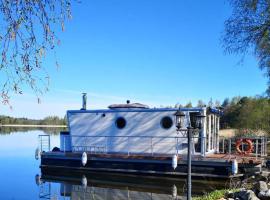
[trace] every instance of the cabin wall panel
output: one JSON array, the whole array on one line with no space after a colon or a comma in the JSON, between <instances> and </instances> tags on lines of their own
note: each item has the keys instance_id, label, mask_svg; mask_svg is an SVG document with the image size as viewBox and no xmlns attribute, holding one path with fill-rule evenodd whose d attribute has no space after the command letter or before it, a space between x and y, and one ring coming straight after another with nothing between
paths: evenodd
<instances>
[{"instance_id":1,"label":"cabin wall panel","mask_svg":"<svg viewBox=\"0 0 270 200\"><path fill-rule=\"evenodd\" d=\"M72 147L91 147L93 151L98 149L102 151L110 152L139 153L170 154L175 154L178 148L178 153L186 153L187 145L187 139L186 137L175 139L176 136L181 137L182 135L177 133L175 123L175 110L163 111L155 110L157 111L135 112L137 111L127 112L122 111L117 112L113 111L111 112L107 110L106 112L99 111L95 112L86 112L78 111L68 112L67 118L68 116L69 129L71 137L71 143ZM164 129L161 125L161 119L166 116L170 116L173 121L172 127L168 129ZM122 129L116 128L116 119L120 117L126 118L126 126ZM186 116L185 121L185 127L188 127L190 122L189 117L189 112L185 111ZM202 136L205 137L207 131L205 119L202 132ZM209 140L208 143L208 148L212 142L207 134ZM211 132L208 129L208 134L212 132L210 124L207 126L210 128ZM174 138L154 138L156 137L172 137ZM200 149L206 149L203 145ZM198 143L198 138L194 140Z\"/></svg>"}]
</instances>

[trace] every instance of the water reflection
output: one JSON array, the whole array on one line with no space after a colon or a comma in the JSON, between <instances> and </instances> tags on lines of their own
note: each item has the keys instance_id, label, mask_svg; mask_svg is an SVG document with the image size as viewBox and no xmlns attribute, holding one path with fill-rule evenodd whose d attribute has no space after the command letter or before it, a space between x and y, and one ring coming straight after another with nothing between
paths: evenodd
<instances>
[{"instance_id":1,"label":"water reflection","mask_svg":"<svg viewBox=\"0 0 270 200\"><path fill-rule=\"evenodd\" d=\"M33 176L38 173L40 173L39 164L40 166L40 160L35 160L34 154L36 149L38 145L38 135L45 134L43 131L37 130L28 130L27 131L9 132L0 133L0 195L0 199L25 200L34 200L38 199L38 188L33 180ZM59 135L52 135L53 146L59 146Z\"/></svg>"},{"instance_id":2,"label":"water reflection","mask_svg":"<svg viewBox=\"0 0 270 200\"><path fill-rule=\"evenodd\" d=\"M26 132L36 131L40 131L44 132L44 134L56 135L60 133L62 131L66 131L66 128L58 127L14 127L0 126L0 135L5 135L14 133L19 132L28 133Z\"/></svg>"},{"instance_id":3,"label":"water reflection","mask_svg":"<svg viewBox=\"0 0 270 200\"><path fill-rule=\"evenodd\" d=\"M60 172L53 172L43 171L42 176L36 176L36 181L40 188L39 196L39 200L50 199L91 200L131 200L135 199L150 200L176 200L185 198L185 180L181 179L158 177L147 177L132 175L123 175L95 173L82 174L80 173L73 174ZM224 187L224 182L220 181L208 180L193 180L193 195L199 195L213 190L214 189L220 189Z\"/></svg>"},{"instance_id":4,"label":"water reflection","mask_svg":"<svg viewBox=\"0 0 270 200\"><path fill-rule=\"evenodd\" d=\"M181 179L166 179L159 177L147 177L97 173L90 173L85 175L80 173L71 174L70 171L66 172L40 171L40 160L36 161L34 156L35 150L38 144L38 135L48 133L40 130L32 130L27 129L24 131L10 129L0 133L0 193L1 199L28 200L44 199L63 200L110 200L108 199L131 200L136 199L145 200L181 199L185 194L185 180ZM193 180L192 195L201 194L224 187L224 181L206 180ZM55 129L52 133L57 133L57 135L52 135L52 147L60 145L58 130ZM37 178L36 184L33 179L36 174L42 174Z\"/></svg>"}]
</instances>

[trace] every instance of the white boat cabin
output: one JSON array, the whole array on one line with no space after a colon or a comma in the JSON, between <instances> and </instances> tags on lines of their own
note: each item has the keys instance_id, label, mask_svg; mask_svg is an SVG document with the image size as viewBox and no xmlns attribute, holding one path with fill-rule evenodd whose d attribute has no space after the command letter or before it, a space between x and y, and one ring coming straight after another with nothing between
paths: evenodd
<instances>
[{"instance_id":1,"label":"white boat cabin","mask_svg":"<svg viewBox=\"0 0 270 200\"><path fill-rule=\"evenodd\" d=\"M205 155L205 154L217 152L219 148L219 121L220 111L217 109L203 107L201 108L150 108L142 104L137 103L133 104L127 102L127 104L119 104L111 105L108 109L98 110L87 110L85 105L82 110L71 110L67 111L67 115L69 132L68 135L61 134L61 150L66 151L83 151L99 153L143 154L158 155L164 155L185 154L187 150L186 130L177 131L175 114L179 109L185 114L184 123L185 127L192 126L193 120L196 113L207 116L202 120L202 125L200 130L197 135L194 135L193 144L193 154L198 154Z\"/></svg>"}]
</instances>

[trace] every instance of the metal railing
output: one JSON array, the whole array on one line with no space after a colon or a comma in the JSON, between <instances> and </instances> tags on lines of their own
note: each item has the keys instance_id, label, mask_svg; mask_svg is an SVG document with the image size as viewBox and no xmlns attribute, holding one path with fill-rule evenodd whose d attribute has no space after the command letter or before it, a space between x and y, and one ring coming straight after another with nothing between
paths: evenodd
<instances>
[{"instance_id":1,"label":"metal railing","mask_svg":"<svg viewBox=\"0 0 270 200\"><path fill-rule=\"evenodd\" d=\"M49 151L51 150L50 139L50 135L39 135L38 140L39 138L39 147L41 152L46 151L44 152Z\"/></svg>"},{"instance_id":2,"label":"metal railing","mask_svg":"<svg viewBox=\"0 0 270 200\"><path fill-rule=\"evenodd\" d=\"M178 154L186 150L187 146L187 137L173 137L151 136L64 136L64 144L68 140L72 141L71 151L76 152L82 152L82 151L94 153L123 153L128 155L135 154L147 154L151 155L162 154ZM195 153L196 138L199 139L194 137L193 140L193 152ZM67 150L64 147L63 151Z\"/></svg>"},{"instance_id":3,"label":"metal railing","mask_svg":"<svg viewBox=\"0 0 270 200\"><path fill-rule=\"evenodd\" d=\"M183 154L187 154L187 138L185 137L142 136L77 136L63 135L61 141L61 151L66 152L77 152L104 153L108 154L111 153L120 153L129 155L134 154L145 154L149 155L168 154L174 155ZM241 137L229 138L219 137L219 144L209 150L209 145L205 137L192 137L192 154L204 156L209 152L214 152L232 155L237 154L236 147L236 141L239 139L250 139L253 144L253 151L247 155L256 157L262 157L267 156L267 148L268 138L263 136L257 137ZM51 151L50 139L50 135L39 135L40 149L42 151ZM243 142L240 148L244 152L247 147Z\"/></svg>"},{"instance_id":4,"label":"metal railing","mask_svg":"<svg viewBox=\"0 0 270 200\"><path fill-rule=\"evenodd\" d=\"M64 152L68 151L77 152L103 153L123 153L128 155L135 154L146 154L150 155L165 154L187 154L187 146L188 146L186 137L174 137L152 136L79 136L61 135L60 148ZM44 151L50 149L50 135L40 135L40 148ZM199 141L200 141L199 137L192 137L192 147L193 145L192 154L201 154L202 147ZM202 138L202 143L205 144L205 138ZM46 147L49 146L49 148Z\"/></svg>"},{"instance_id":5,"label":"metal railing","mask_svg":"<svg viewBox=\"0 0 270 200\"><path fill-rule=\"evenodd\" d=\"M246 139L251 141L253 146L251 152L247 154L250 156L256 157L263 157L267 156L267 148L268 138L265 136L254 136L252 137L240 137L228 138L220 137L219 144L219 153L229 154L236 154L238 153L236 147L237 141L242 139L242 140ZM248 146L248 145L243 142L242 142L239 148L242 152L245 152L247 150Z\"/></svg>"}]
</instances>

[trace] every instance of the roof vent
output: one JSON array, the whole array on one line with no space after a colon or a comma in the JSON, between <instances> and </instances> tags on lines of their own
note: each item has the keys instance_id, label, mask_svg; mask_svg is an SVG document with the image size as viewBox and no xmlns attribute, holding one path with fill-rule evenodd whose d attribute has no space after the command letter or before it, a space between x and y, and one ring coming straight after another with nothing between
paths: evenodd
<instances>
[{"instance_id":1,"label":"roof vent","mask_svg":"<svg viewBox=\"0 0 270 200\"><path fill-rule=\"evenodd\" d=\"M127 103L125 104L113 104L108 106L108 108L113 109L130 109L128 108L137 109L149 109L149 106L143 104L137 103L131 103L127 101Z\"/></svg>"}]
</instances>

